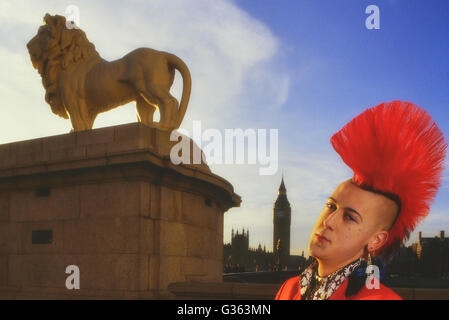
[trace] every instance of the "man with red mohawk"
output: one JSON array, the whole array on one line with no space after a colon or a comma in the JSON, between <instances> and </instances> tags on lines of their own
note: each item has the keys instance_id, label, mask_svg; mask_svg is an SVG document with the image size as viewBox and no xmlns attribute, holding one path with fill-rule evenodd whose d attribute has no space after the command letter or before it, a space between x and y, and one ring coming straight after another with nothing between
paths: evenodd
<instances>
[{"instance_id":1,"label":"man with red mohawk","mask_svg":"<svg viewBox=\"0 0 449 320\"><path fill-rule=\"evenodd\" d=\"M366 110L348 123L330 138L331 144L342 159L353 170L353 177L339 185L328 199L312 232L308 248L315 261L298 276L285 281L276 296L276 300L295 299L311 300L324 299L383 300L402 299L396 293L382 284L370 285L372 277L371 271L375 269L372 261L388 263L416 226L427 214L440 185L447 145L442 133L426 111L411 103L400 101L391 101Z\"/></svg>"}]
</instances>

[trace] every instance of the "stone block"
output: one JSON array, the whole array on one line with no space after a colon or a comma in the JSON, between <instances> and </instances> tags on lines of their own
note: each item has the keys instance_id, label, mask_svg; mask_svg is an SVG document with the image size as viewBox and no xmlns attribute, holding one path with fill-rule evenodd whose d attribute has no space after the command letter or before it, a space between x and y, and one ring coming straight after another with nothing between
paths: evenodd
<instances>
[{"instance_id":1,"label":"stone block","mask_svg":"<svg viewBox=\"0 0 449 320\"><path fill-rule=\"evenodd\" d=\"M38 138L40 139L24 140L26 141L15 142L10 144L10 151L12 154L16 154L18 156L24 156L30 154L37 153L41 153L43 150L43 140L46 138Z\"/></svg>"},{"instance_id":2,"label":"stone block","mask_svg":"<svg viewBox=\"0 0 449 320\"><path fill-rule=\"evenodd\" d=\"M0 167L7 167L13 165L15 162L15 154L12 154L10 150L11 149L10 146L12 144L0 144Z\"/></svg>"},{"instance_id":3,"label":"stone block","mask_svg":"<svg viewBox=\"0 0 449 320\"><path fill-rule=\"evenodd\" d=\"M153 128L155 136L154 140L157 147L157 152L162 155L167 156L171 155L170 154L171 147L177 143L175 142L170 141L170 136L171 132L167 131L163 131L154 129Z\"/></svg>"},{"instance_id":4,"label":"stone block","mask_svg":"<svg viewBox=\"0 0 449 320\"><path fill-rule=\"evenodd\" d=\"M111 254L99 255L63 255L41 254L39 255L11 255L9 266L9 285L23 287L34 287L63 288L67 290L65 286L66 279L69 275L65 273L66 267L70 265L75 265L79 267L80 273L80 285L81 289L115 290L127 290L134 291L146 289L148 281L148 257L134 254L123 254L115 255Z\"/></svg>"},{"instance_id":5,"label":"stone block","mask_svg":"<svg viewBox=\"0 0 449 320\"><path fill-rule=\"evenodd\" d=\"M182 259L181 272L184 274L187 281L222 281L222 268L220 262L209 259L204 259L192 257L187 257Z\"/></svg>"},{"instance_id":6,"label":"stone block","mask_svg":"<svg viewBox=\"0 0 449 320\"><path fill-rule=\"evenodd\" d=\"M217 230L219 217L218 212L215 201L213 201L209 199L209 204L210 205L206 204L206 200L205 198L204 208L203 206L204 214L205 226L210 229L213 230Z\"/></svg>"},{"instance_id":7,"label":"stone block","mask_svg":"<svg viewBox=\"0 0 449 320\"><path fill-rule=\"evenodd\" d=\"M20 224L16 223L6 222L2 222L0 225L0 254L6 254L19 253L21 246L21 231L20 233L21 228Z\"/></svg>"},{"instance_id":8,"label":"stone block","mask_svg":"<svg viewBox=\"0 0 449 320\"><path fill-rule=\"evenodd\" d=\"M160 272L160 256L158 255L150 255L149 258L148 274L149 290L158 290L159 288Z\"/></svg>"},{"instance_id":9,"label":"stone block","mask_svg":"<svg viewBox=\"0 0 449 320\"><path fill-rule=\"evenodd\" d=\"M150 186L150 214L151 218L155 219L159 219L161 215L161 186L152 184Z\"/></svg>"},{"instance_id":10,"label":"stone block","mask_svg":"<svg viewBox=\"0 0 449 320\"><path fill-rule=\"evenodd\" d=\"M215 281L220 282L222 281L223 273L223 262L222 258L218 260L209 258L204 260L204 265L206 276L204 276L203 280L205 281L209 281L213 282Z\"/></svg>"},{"instance_id":11,"label":"stone block","mask_svg":"<svg viewBox=\"0 0 449 320\"><path fill-rule=\"evenodd\" d=\"M53 162L54 161L67 161L77 159L82 159L86 157L86 150L85 146L80 146L82 147L67 148L63 148L51 150L49 152L49 160Z\"/></svg>"},{"instance_id":12,"label":"stone block","mask_svg":"<svg viewBox=\"0 0 449 320\"><path fill-rule=\"evenodd\" d=\"M217 230L214 234L215 236L214 248L216 248L214 252L213 258L218 259L223 259L223 245L224 241L223 236L223 231L222 229L218 231Z\"/></svg>"},{"instance_id":13,"label":"stone block","mask_svg":"<svg viewBox=\"0 0 449 320\"><path fill-rule=\"evenodd\" d=\"M65 273L66 266L73 264L74 260L62 255L44 254L28 254L24 255L9 255L9 270L8 285L15 287L54 287L65 288L65 280L67 276Z\"/></svg>"},{"instance_id":14,"label":"stone block","mask_svg":"<svg viewBox=\"0 0 449 320\"><path fill-rule=\"evenodd\" d=\"M417 289L411 288L389 288L396 292L399 296L405 300L414 300L415 290Z\"/></svg>"},{"instance_id":15,"label":"stone block","mask_svg":"<svg viewBox=\"0 0 449 320\"><path fill-rule=\"evenodd\" d=\"M196 257L183 257L181 263L181 272L185 275L204 275L206 274L205 263L204 265L205 259L200 258Z\"/></svg>"},{"instance_id":16,"label":"stone block","mask_svg":"<svg viewBox=\"0 0 449 320\"><path fill-rule=\"evenodd\" d=\"M164 220L173 221L181 221L182 211L183 210L182 203L182 196L180 192L176 190L170 189L166 187L162 186L161 189L161 196L160 201L161 205L160 218Z\"/></svg>"},{"instance_id":17,"label":"stone block","mask_svg":"<svg viewBox=\"0 0 449 320\"><path fill-rule=\"evenodd\" d=\"M114 127L106 127L93 130L78 131L74 134L76 134L76 142L77 146L84 146L94 144L109 143L114 141Z\"/></svg>"},{"instance_id":18,"label":"stone block","mask_svg":"<svg viewBox=\"0 0 449 320\"><path fill-rule=\"evenodd\" d=\"M180 223L161 220L155 222L159 229L159 252L165 255L182 256L186 256L188 251L188 242L187 235L186 231L187 225Z\"/></svg>"},{"instance_id":19,"label":"stone block","mask_svg":"<svg viewBox=\"0 0 449 320\"><path fill-rule=\"evenodd\" d=\"M184 271L182 270L183 266L184 258L181 257L161 255L159 258L160 262L159 277L159 290L163 290L167 289L169 284L175 282L180 282L185 281Z\"/></svg>"},{"instance_id":20,"label":"stone block","mask_svg":"<svg viewBox=\"0 0 449 320\"><path fill-rule=\"evenodd\" d=\"M16 154L10 153L9 151L1 154L0 159L0 168L7 168L12 167L16 165Z\"/></svg>"},{"instance_id":21,"label":"stone block","mask_svg":"<svg viewBox=\"0 0 449 320\"><path fill-rule=\"evenodd\" d=\"M140 217L139 220L139 224L140 228L139 233L139 238L140 242L139 251L141 253L154 253L155 249L155 239L156 235L155 232L155 224L154 220L146 218L147 217Z\"/></svg>"},{"instance_id":22,"label":"stone block","mask_svg":"<svg viewBox=\"0 0 449 320\"><path fill-rule=\"evenodd\" d=\"M50 194L47 196L36 196L36 189L31 189L12 191L10 194L10 217L11 221L31 221L52 220L78 218L79 214L79 186L62 186L58 187L50 188Z\"/></svg>"},{"instance_id":23,"label":"stone block","mask_svg":"<svg viewBox=\"0 0 449 320\"><path fill-rule=\"evenodd\" d=\"M0 222L9 221L9 194L8 192L0 191Z\"/></svg>"},{"instance_id":24,"label":"stone block","mask_svg":"<svg viewBox=\"0 0 449 320\"><path fill-rule=\"evenodd\" d=\"M108 181L103 183L92 184L84 185L80 187L81 216L85 218L91 217L102 218L109 218L121 216L137 216L141 214L140 209L140 183L133 181Z\"/></svg>"},{"instance_id":25,"label":"stone block","mask_svg":"<svg viewBox=\"0 0 449 320\"><path fill-rule=\"evenodd\" d=\"M200 257L198 258L206 257L208 249L212 244L209 242L208 244L208 238L205 230L194 226L189 225L185 225L185 229L187 230L187 256L192 257Z\"/></svg>"},{"instance_id":26,"label":"stone block","mask_svg":"<svg viewBox=\"0 0 449 320\"><path fill-rule=\"evenodd\" d=\"M186 225L185 229L187 234L187 256L193 257L208 258L212 258L217 249L215 239L216 239L215 232L211 230L204 227L199 227L190 225Z\"/></svg>"},{"instance_id":27,"label":"stone block","mask_svg":"<svg viewBox=\"0 0 449 320\"><path fill-rule=\"evenodd\" d=\"M130 254L107 254L103 255L83 255L80 262L81 278L81 287L88 289L123 290L130 290L134 291L146 289L148 286L148 256L144 255Z\"/></svg>"},{"instance_id":28,"label":"stone block","mask_svg":"<svg viewBox=\"0 0 449 320\"><path fill-rule=\"evenodd\" d=\"M277 286L273 285L262 284L244 283L235 283L233 285L232 292L233 296L237 298L244 299L248 297L255 297L252 299L266 299L271 296L273 300L278 290Z\"/></svg>"},{"instance_id":29,"label":"stone block","mask_svg":"<svg viewBox=\"0 0 449 320\"><path fill-rule=\"evenodd\" d=\"M109 144L107 149L108 154L113 154L125 151L154 148L151 128L139 123L133 123L117 126L115 127L114 142Z\"/></svg>"},{"instance_id":30,"label":"stone block","mask_svg":"<svg viewBox=\"0 0 449 320\"><path fill-rule=\"evenodd\" d=\"M203 208L204 204L204 198L201 196L187 192L182 193L182 222L185 223L198 226L207 226L205 221Z\"/></svg>"},{"instance_id":31,"label":"stone block","mask_svg":"<svg viewBox=\"0 0 449 320\"><path fill-rule=\"evenodd\" d=\"M8 255L6 255L0 254L0 286L7 286L8 284Z\"/></svg>"},{"instance_id":32,"label":"stone block","mask_svg":"<svg viewBox=\"0 0 449 320\"><path fill-rule=\"evenodd\" d=\"M140 210L141 214L140 214L142 217L151 218L151 186L149 183L145 182L140 182Z\"/></svg>"},{"instance_id":33,"label":"stone block","mask_svg":"<svg viewBox=\"0 0 449 320\"><path fill-rule=\"evenodd\" d=\"M86 157L91 157L106 156L108 148L109 143L99 143L97 144L90 144L85 146L86 150Z\"/></svg>"},{"instance_id":34,"label":"stone block","mask_svg":"<svg viewBox=\"0 0 449 320\"><path fill-rule=\"evenodd\" d=\"M74 133L67 133L69 134L64 134L47 137L43 139L43 143L42 147L44 152L48 152L57 150L66 149L72 149L76 148L76 134Z\"/></svg>"},{"instance_id":35,"label":"stone block","mask_svg":"<svg viewBox=\"0 0 449 320\"><path fill-rule=\"evenodd\" d=\"M0 144L0 159L5 156L10 154L10 145L12 144Z\"/></svg>"},{"instance_id":36,"label":"stone block","mask_svg":"<svg viewBox=\"0 0 449 320\"><path fill-rule=\"evenodd\" d=\"M153 221L148 219L144 219L135 215L134 217L117 217L109 219L94 219L96 218L87 219L64 221L63 249L64 253L77 254L110 253L112 254L121 253L149 253L152 251L153 239Z\"/></svg>"},{"instance_id":37,"label":"stone block","mask_svg":"<svg viewBox=\"0 0 449 320\"><path fill-rule=\"evenodd\" d=\"M223 237L224 219L224 213L220 212L217 208L216 217L217 215L217 219L216 221L217 225L216 229L219 234L220 232L222 237Z\"/></svg>"},{"instance_id":38,"label":"stone block","mask_svg":"<svg viewBox=\"0 0 449 320\"><path fill-rule=\"evenodd\" d=\"M447 295L443 294L447 292L448 291L444 289L434 289L420 288L416 288L415 291L414 299L417 300L442 300Z\"/></svg>"},{"instance_id":39,"label":"stone block","mask_svg":"<svg viewBox=\"0 0 449 320\"><path fill-rule=\"evenodd\" d=\"M234 283L210 282L187 281L185 282L172 283L169 287L169 290L175 294L177 299L230 299L234 298L232 295L232 291Z\"/></svg>"},{"instance_id":40,"label":"stone block","mask_svg":"<svg viewBox=\"0 0 449 320\"><path fill-rule=\"evenodd\" d=\"M30 165L40 164L41 163L48 162L50 158L49 153L40 151L36 151L38 152L32 152L26 153L16 154L16 161L15 165L19 166Z\"/></svg>"},{"instance_id":41,"label":"stone block","mask_svg":"<svg viewBox=\"0 0 449 320\"><path fill-rule=\"evenodd\" d=\"M138 271L137 282L136 286L138 291L146 291L150 290L149 282L150 276L150 255L139 254L137 257L138 261Z\"/></svg>"}]
</instances>

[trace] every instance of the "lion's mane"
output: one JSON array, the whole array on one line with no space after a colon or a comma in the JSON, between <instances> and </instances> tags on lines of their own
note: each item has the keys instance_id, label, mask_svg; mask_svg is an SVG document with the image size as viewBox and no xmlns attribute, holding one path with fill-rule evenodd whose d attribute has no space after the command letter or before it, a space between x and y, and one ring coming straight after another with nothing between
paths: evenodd
<instances>
[{"instance_id":1,"label":"lion's mane","mask_svg":"<svg viewBox=\"0 0 449 320\"><path fill-rule=\"evenodd\" d=\"M58 15L52 16L47 14L44 19L46 24L41 27L36 38L36 42L39 47L40 54L35 62L42 77L42 82L46 91L45 100L51 105L52 112L66 119L70 118L69 117L63 105L58 84L61 71L65 70L72 65L83 61L92 57L100 57L95 48L94 44L89 41L83 31L77 28L68 29L66 25L66 18Z\"/></svg>"}]
</instances>

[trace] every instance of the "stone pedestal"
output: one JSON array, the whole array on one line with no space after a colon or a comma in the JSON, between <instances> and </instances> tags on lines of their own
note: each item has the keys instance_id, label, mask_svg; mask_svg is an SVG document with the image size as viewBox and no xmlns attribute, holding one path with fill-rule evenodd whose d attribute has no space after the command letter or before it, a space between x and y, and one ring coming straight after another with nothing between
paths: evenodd
<instances>
[{"instance_id":1,"label":"stone pedestal","mask_svg":"<svg viewBox=\"0 0 449 320\"><path fill-rule=\"evenodd\" d=\"M189 281L220 282L222 278L223 232L223 214L231 207L240 206L240 197L234 193L232 185L222 178L211 173L207 165L174 165L169 159L170 147L177 142L169 142L169 133L137 123L128 124L0 145L0 299L34 298L114 298L170 298L168 284ZM66 289L66 267L70 265L77 265L80 271L80 289Z\"/></svg>"}]
</instances>

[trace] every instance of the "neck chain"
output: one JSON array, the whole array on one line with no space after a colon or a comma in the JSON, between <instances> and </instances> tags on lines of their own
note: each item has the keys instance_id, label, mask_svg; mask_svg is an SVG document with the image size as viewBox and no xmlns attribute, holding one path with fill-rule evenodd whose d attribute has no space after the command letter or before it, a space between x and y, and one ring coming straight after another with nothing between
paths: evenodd
<instances>
[{"instance_id":1,"label":"neck chain","mask_svg":"<svg viewBox=\"0 0 449 320\"><path fill-rule=\"evenodd\" d=\"M361 262L361 257L329 275L322 277L318 276L318 264L316 261L305 270L301 275L300 279L301 297L305 300L322 300L329 299L331 296Z\"/></svg>"}]
</instances>

